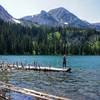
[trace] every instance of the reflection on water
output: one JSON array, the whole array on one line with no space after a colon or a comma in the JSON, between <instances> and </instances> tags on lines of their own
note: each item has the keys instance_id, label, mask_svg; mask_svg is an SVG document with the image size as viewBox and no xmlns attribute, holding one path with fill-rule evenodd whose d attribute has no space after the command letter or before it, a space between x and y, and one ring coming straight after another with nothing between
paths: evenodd
<instances>
[{"instance_id":1,"label":"reflection on water","mask_svg":"<svg viewBox=\"0 0 100 100\"><path fill-rule=\"evenodd\" d=\"M72 62L69 62L72 67L72 73L54 72L44 72L26 71L14 71L10 73L5 71L6 72L0 72L0 81L6 82L7 83L11 83L17 86L23 87L26 88L32 89L43 92L59 96L68 97L72 99L73 100L100 100L100 66L99 68L100 62L97 62L100 60L99 57L92 59L87 59L92 61L88 61L87 60L87 63L85 62L86 61L85 58L80 57L79 60L81 61L81 65L79 62L78 65L74 67L74 63L77 64L76 62L78 62L77 59L78 61L77 56L75 60L74 59L72 56L72 61L70 57L69 60L74 62L72 65ZM16 93L11 91L6 91L6 96L10 98L12 100L32 100L36 99L30 96L27 96L23 94ZM89 62L93 61L95 62L93 64ZM83 63L82 64L82 60L83 58ZM97 61L94 61L95 59ZM90 65L86 64L89 63L89 64ZM93 66L94 64L94 68ZM80 67L77 67L78 66Z\"/></svg>"}]
</instances>

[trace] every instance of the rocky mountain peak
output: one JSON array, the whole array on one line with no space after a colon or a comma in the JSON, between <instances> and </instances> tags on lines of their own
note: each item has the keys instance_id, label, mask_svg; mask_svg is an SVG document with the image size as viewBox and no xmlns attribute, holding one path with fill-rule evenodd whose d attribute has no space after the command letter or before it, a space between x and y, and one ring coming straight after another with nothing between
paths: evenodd
<instances>
[{"instance_id":1,"label":"rocky mountain peak","mask_svg":"<svg viewBox=\"0 0 100 100\"><path fill-rule=\"evenodd\" d=\"M41 14L45 15L46 13L47 15L47 12L43 10L41 10Z\"/></svg>"}]
</instances>

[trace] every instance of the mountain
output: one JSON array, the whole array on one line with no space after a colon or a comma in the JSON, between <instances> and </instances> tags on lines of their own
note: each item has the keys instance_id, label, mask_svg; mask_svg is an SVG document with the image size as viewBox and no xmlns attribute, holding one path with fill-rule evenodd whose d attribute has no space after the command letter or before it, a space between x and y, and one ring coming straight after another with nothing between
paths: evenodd
<instances>
[{"instance_id":1,"label":"mountain","mask_svg":"<svg viewBox=\"0 0 100 100\"><path fill-rule=\"evenodd\" d=\"M95 28L96 30L100 30L100 23L96 23L92 24L86 21L84 21L79 18L75 15L64 8L62 7L56 8L51 10L47 12L43 10L40 12L40 14L30 16L26 16L22 18L18 19L17 19L12 16L0 5L0 19L4 20L6 22L16 23L26 26L39 25L54 26L52 27L62 26L66 26L64 25L80 28L89 28L93 29Z\"/></svg>"},{"instance_id":2,"label":"mountain","mask_svg":"<svg viewBox=\"0 0 100 100\"><path fill-rule=\"evenodd\" d=\"M100 30L100 23L93 23L92 25L94 26L96 30Z\"/></svg>"},{"instance_id":3,"label":"mountain","mask_svg":"<svg viewBox=\"0 0 100 100\"><path fill-rule=\"evenodd\" d=\"M13 17L0 5L0 18L3 20L7 22L12 21L12 19Z\"/></svg>"},{"instance_id":4,"label":"mountain","mask_svg":"<svg viewBox=\"0 0 100 100\"><path fill-rule=\"evenodd\" d=\"M56 20L62 24L66 24L66 23L71 26L83 28L89 28L90 26L90 24L89 23L84 21L80 19L76 16L64 8L62 7L54 9L53 9L48 12L50 15L51 13L51 17L52 15Z\"/></svg>"},{"instance_id":5,"label":"mountain","mask_svg":"<svg viewBox=\"0 0 100 100\"><path fill-rule=\"evenodd\" d=\"M57 20L50 15L50 14L45 11L42 10L41 13L36 15L23 17L22 19L24 20L31 21L33 23L40 25L44 25L53 26L57 26L59 24Z\"/></svg>"},{"instance_id":6,"label":"mountain","mask_svg":"<svg viewBox=\"0 0 100 100\"><path fill-rule=\"evenodd\" d=\"M0 19L1 19L6 22L16 23L20 23L20 21L13 17L0 5Z\"/></svg>"},{"instance_id":7,"label":"mountain","mask_svg":"<svg viewBox=\"0 0 100 100\"><path fill-rule=\"evenodd\" d=\"M58 7L60 8L53 9L48 12L44 11L41 11L41 13L36 15L30 16L26 16L20 19L23 20L30 21L30 22L40 25L56 26L60 26L67 25L80 28L94 28L93 25L92 25L86 21L84 21L80 19L76 16L64 8L62 7Z\"/></svg>"}]
</instances>

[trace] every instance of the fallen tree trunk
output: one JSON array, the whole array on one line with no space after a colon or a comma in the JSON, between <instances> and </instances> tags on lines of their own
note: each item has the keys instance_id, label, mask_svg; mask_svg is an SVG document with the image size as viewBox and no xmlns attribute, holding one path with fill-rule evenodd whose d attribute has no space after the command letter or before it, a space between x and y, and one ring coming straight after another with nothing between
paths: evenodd
<instances>
[{"instance_id":1,"label":"fallen tree trunk","mask_svg":"<svg viewBox=\"0 0 100 100\"><path fill-rule=\"evenodd\" d=\"M15 85L9 84L2 82L0 82L0 87L3 88L13 91L24 94L32 96L38 98L42 100L69 100L71 99L61 97L48 94L40 92L38 92L34 90L26 89L27 88L16 87Z\"/></svg>"}]
</instances>

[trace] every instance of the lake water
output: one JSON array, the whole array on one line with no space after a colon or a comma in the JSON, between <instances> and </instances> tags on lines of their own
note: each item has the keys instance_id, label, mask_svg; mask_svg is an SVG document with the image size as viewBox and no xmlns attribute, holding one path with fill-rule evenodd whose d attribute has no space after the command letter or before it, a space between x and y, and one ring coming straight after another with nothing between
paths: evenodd
<instances>
[{"instance_id":1,"label":"lake water","mask_svg":"<svg viewBox=\"0 0 100 100\"><path fill-rule=\"evenodd\" d=\"M67 58L67 62L68 66L72 68L72 72L71 73L55 72L44 72L26 71L15 71L10 73L6 72L0 72L0 81L2 81L14 84L14 85L26 88L32 89L43 92L59 96L66 97L67 97L73 100L100 100L100 56L68 56ZM31 64L35 61L39 63L39 64L43 66L47 66L49 65L55 67L61 67L62 65L62 56L0 56L0 61L4 61L12 63L17 62L22 62L26 64ZM10 92L10 97L11 95L12 100L33 100L33 98L34 97L23 95L25 94L14 93L16 92ZM35 97L34 99L35 100Z\"/></svg>"}]
</instances>

